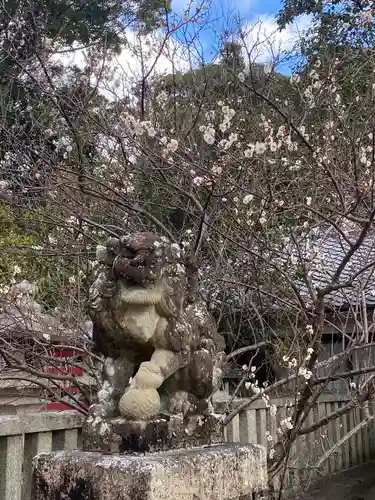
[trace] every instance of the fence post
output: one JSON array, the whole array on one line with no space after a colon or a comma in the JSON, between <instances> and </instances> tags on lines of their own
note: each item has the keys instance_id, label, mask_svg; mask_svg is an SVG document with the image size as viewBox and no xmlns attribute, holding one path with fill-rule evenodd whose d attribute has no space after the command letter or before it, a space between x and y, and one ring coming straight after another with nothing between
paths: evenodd
<instances>
[{"instance_id":1,"label":"fence post","mask_svg":"<svg viewBox=\"0 0 375 500\"><path fill-rule=\"evenodd\" d=\"M22 500L22 475L23 467L24 445L24 435L14 435L6 437L4 445L5 458L0 465L4 470L2 474L3 478L3 484L1 485L0 500Z\"/></svg>"}]
</instances>

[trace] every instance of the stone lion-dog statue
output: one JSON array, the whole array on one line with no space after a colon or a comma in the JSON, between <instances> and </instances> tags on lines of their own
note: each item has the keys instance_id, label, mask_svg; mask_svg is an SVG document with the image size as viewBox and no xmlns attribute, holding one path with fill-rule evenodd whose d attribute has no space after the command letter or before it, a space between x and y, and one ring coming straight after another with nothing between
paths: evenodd
<instances>
[{"instance_id":1,"label":"stone lion-dog statue","mask_svg":"<svg viewBox=\"0 0 375 500\"><path fill-rule=\"evenodd\" d=\"M151 232L140 232L116 238L109 238L105 245L97 248L98 266L89 293L89 313L93 323L93 338L96 348L105 357L102 378L102 386L99 392L95 413L105 418L120 416L127 420L150 420L163 412L186 415L197 414L204 415L211 411L210 397L217 387L222 375L226 360L224 339L217 331L215 322L199 294L197 272L193 259L186 254L181 246Z\"/></svg>"}]
</instances>

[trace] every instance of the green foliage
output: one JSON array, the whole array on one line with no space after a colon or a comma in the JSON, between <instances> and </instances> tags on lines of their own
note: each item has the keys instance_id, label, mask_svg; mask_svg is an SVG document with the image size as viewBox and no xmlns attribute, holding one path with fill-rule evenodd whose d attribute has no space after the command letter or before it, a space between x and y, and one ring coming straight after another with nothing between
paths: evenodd
<instances>
[{"instance_id":1,"label":"green foliage","mask_svg":"<svg viewBox=\"0 0 375 500\"><path fill-rule=\"evenodd\" d=\"M323 12L324 2L320 0L283 0L283 7L280 11L278 17L278 22L280 27L284 28L288 24L293 22L298 16L306 14L317 14Z\"/></svg>"},{"instance_id":2,"label":"green foliage","mask_svg":"<svg viewBox=\"0 0 375 500\"><path fill-rule=\"evenodd\" d=\"M242 46L236 43L232 42L230 43L226 43L221 51L222 60L221 65L230 70L235 71L242 71L245 67L245 63L244 58L242 54Z\"/></svg>"},{"instance_id":3,"label":"green foliage","mask_svg":"<svg viewBox=\"0 0 375 500\"><path fill-rule=\"evenodd\" d=\"M372 47L374 43L374 26L372 20L372 15L375 4L374 0L364 3L360 2L331 0L324 2L320 0L283 0L283 6L278 15L278 23L281 29L301 16L311 16L312 20L308 29L300 42L300 47L303 55L308 57L314 54L333 52L333 56L337 49L344 46L355 48L364 47ZM366 18L368 12L371 17Z\"/></svg>"},{"instance_id":4,"label":"green foliage","mask_svg":"<svg viewBox=\"0 0 375 500\"><path fill-rule=\"evenodd\" d=\"M66 235L61 234L59 239L59 232L54 225L46 223L46 213L51 211L43 208L36 210L18 210L2 204L0 208L0 288L8 287L13 283L25 280L36 283L39 289L38 300L48 309L53 309L57 306L72 306L77 288L77 282L82 281L80 269L87 270L87 263L83 257L78 258L66 252L63 244L67 242ZM53 245L49 242L53 238Z\"/></svg>"},{"instance_id":5,"label":"green foliage","mask_svg":"<svg viewBox=\"0 0 375 500\"><path fill-rule=\"evenodd\" d=\"M6 18L11 19L23 14L33 26L33 36L34 49L42 42L38 37L43 36L54 39L58 39L69 45L74 43L87 44L97 42L105 43L107 47L112 47L116 50L120 50L120 45L124 40L123 36L124 26L138 22L144 23L144 30L151 30L166 13L170 12L171 8L170 2L162 0L116 0L100 2L96 1L78 0L69 1L65 0L38 0L28 4L14 0L7 1Z\"/></svg>"}]
</instances>

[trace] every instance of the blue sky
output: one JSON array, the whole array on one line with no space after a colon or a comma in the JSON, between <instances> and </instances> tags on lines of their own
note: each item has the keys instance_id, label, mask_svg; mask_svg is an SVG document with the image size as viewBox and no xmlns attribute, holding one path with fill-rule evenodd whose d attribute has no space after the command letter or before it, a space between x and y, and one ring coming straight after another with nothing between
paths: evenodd
<instances>
[{"instance_id":1,"label":"blue sky","mask_svg":"<svg viewBox=\"0 0 375 500\"><path fill-rule=\"evenodd\" d=\"M216 59L221 45L221 35L224 29L234 30L239 15L246 32L246 45L248 49L256 47L252 52L251 60L267 64L271 63L274 68L275 55L278 62L275 69L285 74L290 74L293 66L283 59L285 51L292 51L301 30L309 25L310 19L305 16L294 25L281 32L278 29L275 17L282 6L280 0L208 0L203 19L196 23L185 23L173 36L166 39L164 30L158 30L144 37L139 37L136 31L129 28L127 32L127 41L120 53L108 63L113 72L113 78L101 82L100 91L109 99L131 94L135 84L146 75L169 74L175 71L189 71L193 67ZM87 62L84 50L74 50L54 59L68 66L77 65L83 69ZM172 9L179 14L181 20L190 0L173 0ZM191 0L195 11L195 5L202 5L202 0ZM197 37L192 39L197 32Z\"/></svg>"},{"instance_id":2,"label":"blue sky","mask_svg":"<svg viewBox=\"0 0 375 500\"><path fill-rule=\"evenodd\" d=\"M206 62L216 55L220 39L220 34L226 28L235 26L234 17L240 18L249 33L247 39L247 47L255 47L253 59L259 62L268 62L275 59L275 54L281 55L285 51L291 51L300 34L310 23L310 19L305 15L293 25L288 26L286 30L279 33L275 18L282 6L282 0L208 0L206 3L207 7L206 24L199 34L199 40L202 45L201 49ZM172 0L172 8L177 13L183 13L189 4L189 0ZM285 73L290 73L290 63L280 62L277 69ZM190 34L201 28L204 20L188 29ZM190 2L193 6L201 4L197 2Z\"/></svg>"},{"instance_id":3,"label":"blue sky","mask_svg":"<svg viewBox=\"0 0 375 500\"><path fill-rule=\"evenodd\" d=\"M272 15L276 14L283 4L280 0L211 0L207 0L207 5L211 4L211 7L218 12L235 10L241 13L246 19L250 20L259 15L269 14ZM189 1L183 0L172 0L172 8L176 11L180 11L189 5Z\"/></svg>"}]
</instances>

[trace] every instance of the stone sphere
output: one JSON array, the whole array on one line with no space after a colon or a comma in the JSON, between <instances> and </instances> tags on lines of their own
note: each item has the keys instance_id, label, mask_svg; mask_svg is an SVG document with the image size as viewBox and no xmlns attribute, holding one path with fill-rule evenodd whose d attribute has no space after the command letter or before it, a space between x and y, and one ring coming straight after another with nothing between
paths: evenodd
<instances>
[{"instance_id":1,"label":"stone sphere","mask_svg":"<svg viewBox=\"0 0 375 500\"><path fill-rule=\"evenodd\" d=\"M158 415L161 405L159 394L156 389L131 389L122 396L119 403L119 410L122 417L129 420L149 420Z\"/></svg>"}]
</instances>

